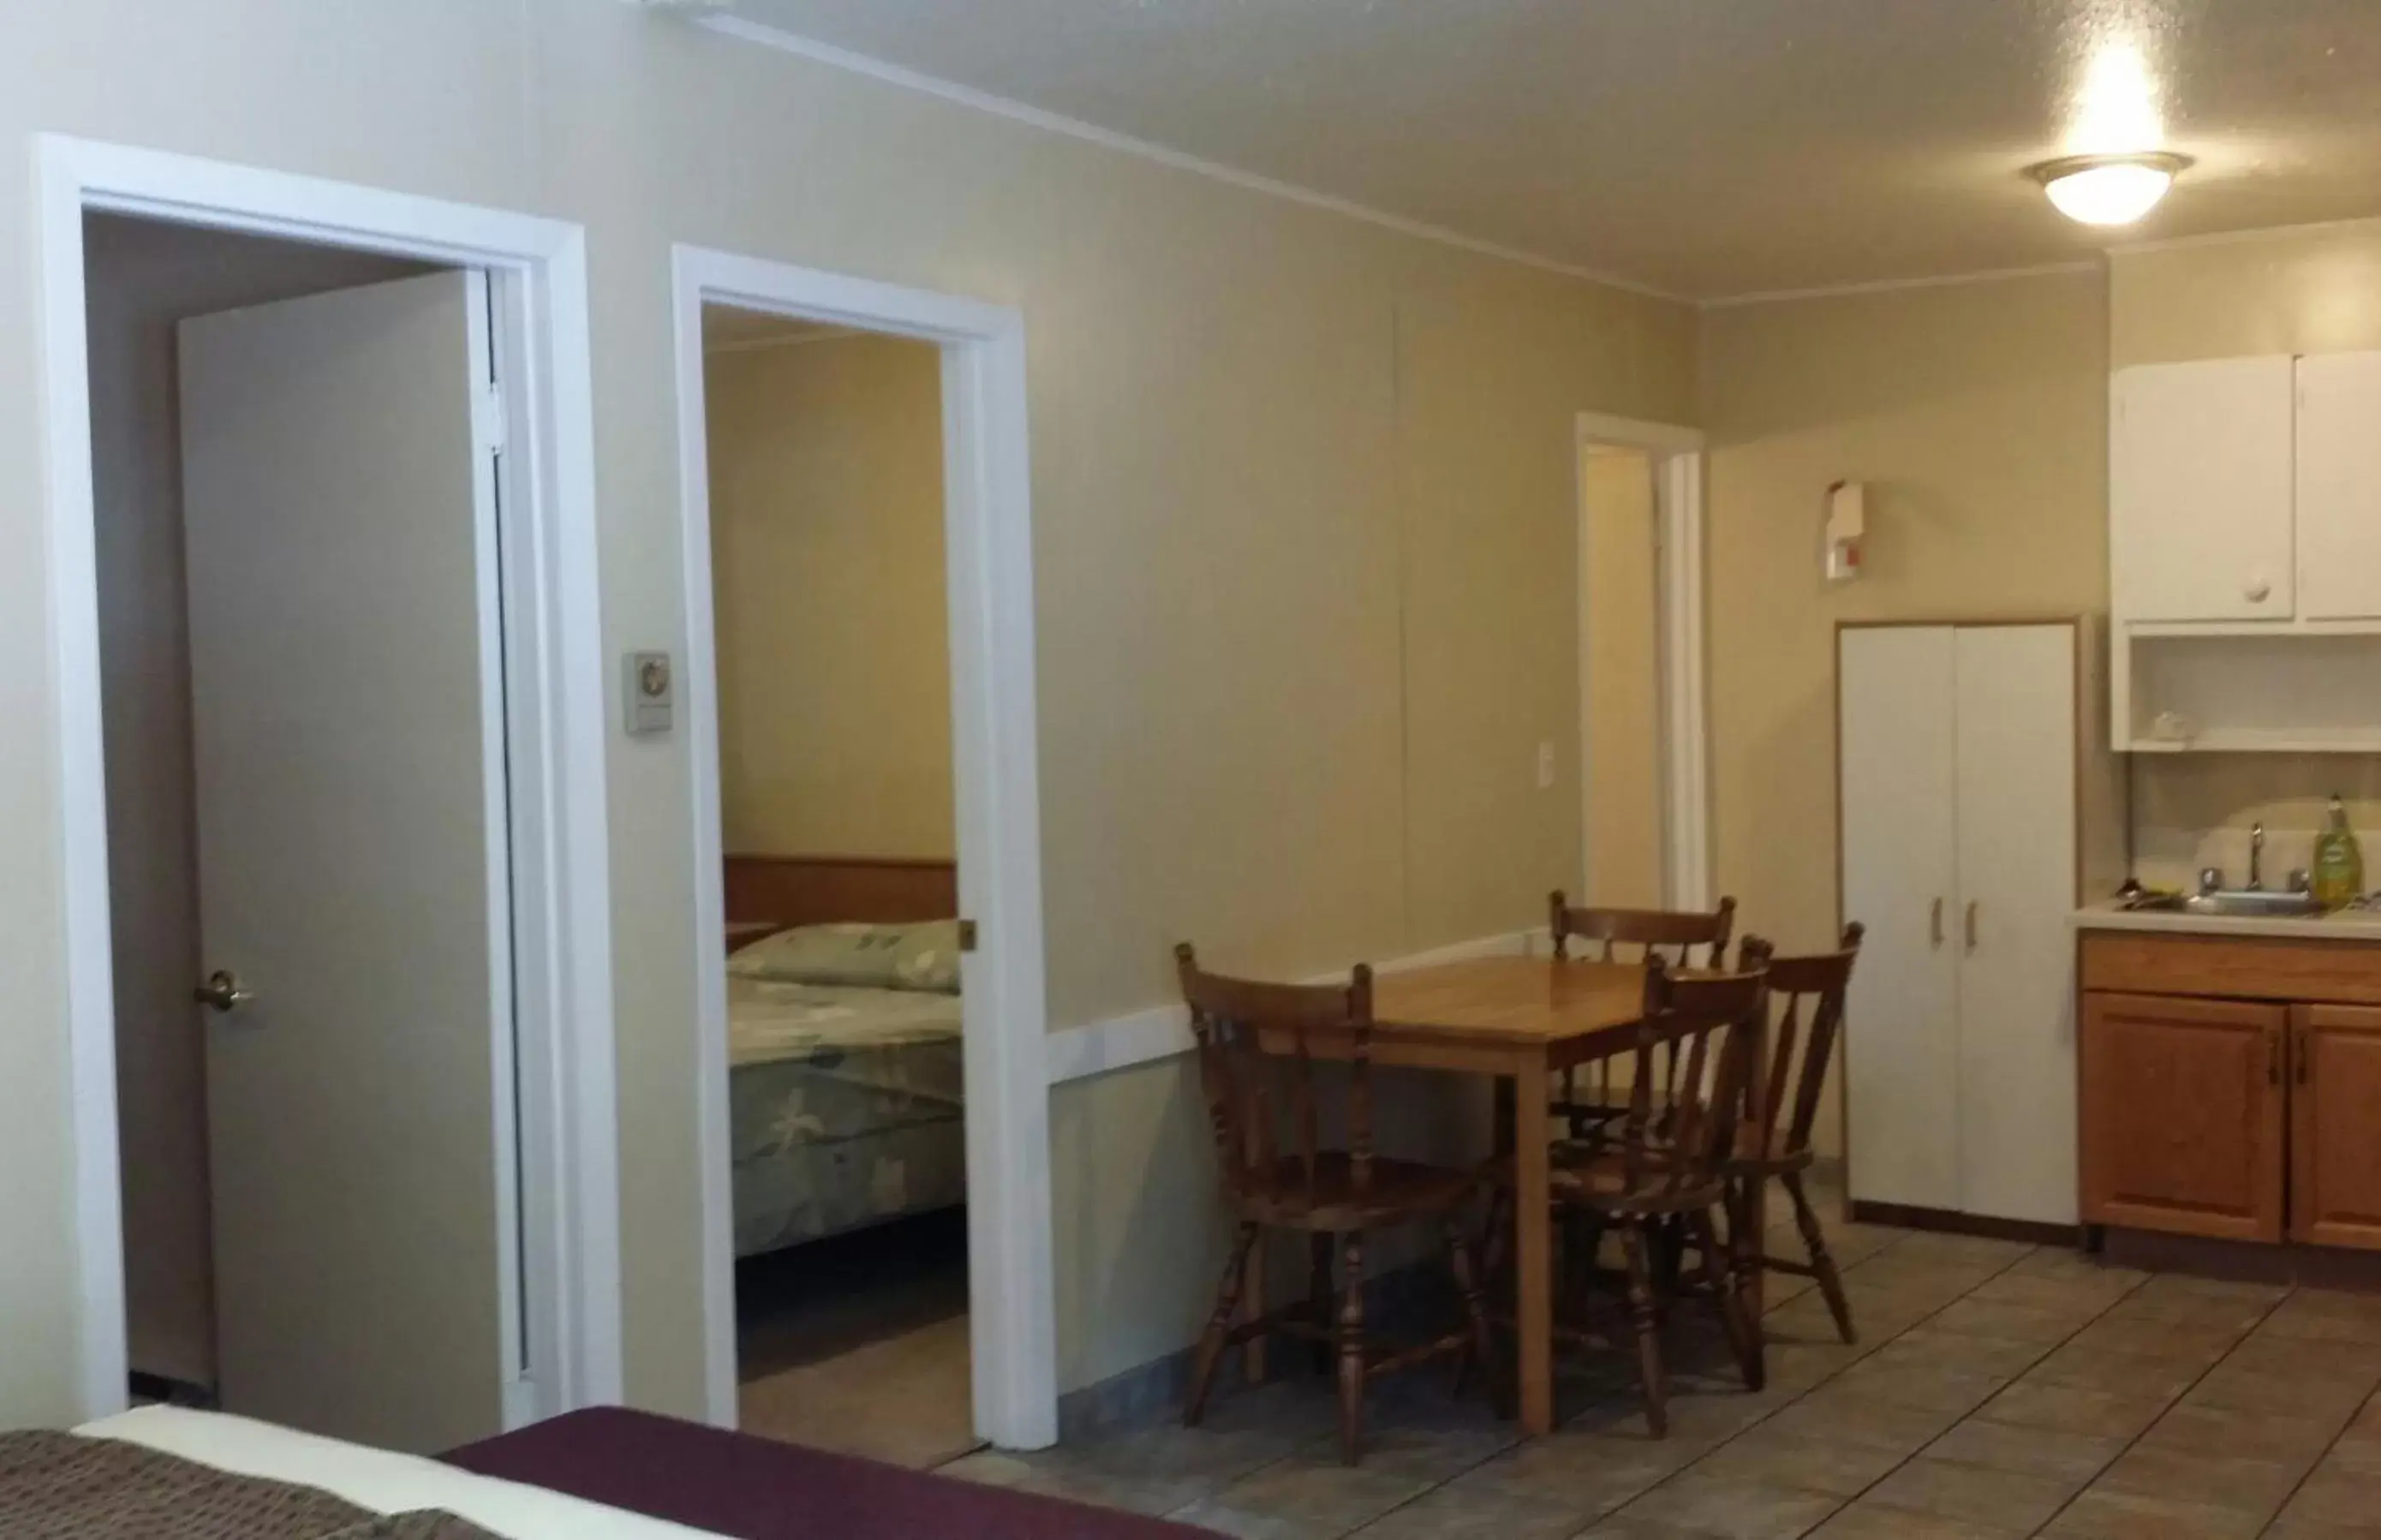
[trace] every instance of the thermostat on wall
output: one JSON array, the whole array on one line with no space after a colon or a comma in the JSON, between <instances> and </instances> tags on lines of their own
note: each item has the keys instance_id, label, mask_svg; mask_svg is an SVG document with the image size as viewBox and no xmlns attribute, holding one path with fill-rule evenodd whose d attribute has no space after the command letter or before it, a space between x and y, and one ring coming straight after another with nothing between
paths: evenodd
<instances>
[{"instance_id":1,"label":"thermostat on wall","mask_svg":"<svg viewBox=\"0 0 2381 1540\"><path fill-rule=\"evenodd\" d=\"M672 726L674 697L674 673L669 654L657 652L636 652L624 655L624 726L631 736L650 736L668 732Z\"/></svg>"}]
</instances>

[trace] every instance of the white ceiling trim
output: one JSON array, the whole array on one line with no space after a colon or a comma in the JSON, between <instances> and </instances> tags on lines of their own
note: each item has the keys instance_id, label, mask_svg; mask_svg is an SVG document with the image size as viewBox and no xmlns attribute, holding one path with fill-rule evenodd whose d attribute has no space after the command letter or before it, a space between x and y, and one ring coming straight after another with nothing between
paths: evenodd
<instances>
[{"instance_id":1,"label":"white ceiling trim","mask_svg":"<svg viewBox=\"0 0 2381 1540\"><path fill-rule=\"evenodd\" d=\"M2103 270L2104 262L2096 257L2059 263L1977 271L1970 273L1868 281L1843 285L1755 292L1700 300L1699 309L1712 310L1989 283Z\"/></svg>"},{"instance_id":2,"label":"white ceiling trim","mask_svg":"<svg viewBox=\"0 0 2381 1540\"><path fill-rule=\"evenodd\" d=\"M730 15L705 16L693 24L724 36L768 47L1168 166L1407 235L1553 274L1651 298L1693 306L1697 301L1654 286L1475 238L1451 229L1213 161L774 27Z\"/></svg>"},{"instance_id":3,"label":"white ceiling trim","mask_svg":"<svg viewBox=\"0 0 2381 1540\"><path fill-rule=\"evenodd\" d=\"M2311 237L2381 230L2381 217L2361 217L2220 231L2119 243L2107 248L2111 255L2145 253L2213 245L2222 245L2299 237Z\"/></svg>"}]
</instances>

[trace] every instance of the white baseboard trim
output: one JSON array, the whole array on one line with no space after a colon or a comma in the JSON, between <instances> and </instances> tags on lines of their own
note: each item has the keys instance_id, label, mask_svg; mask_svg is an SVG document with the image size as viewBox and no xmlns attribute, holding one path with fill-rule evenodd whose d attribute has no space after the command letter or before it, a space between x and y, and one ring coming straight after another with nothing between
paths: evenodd
<instances>
[{"instance_id":1,"label":"white baseboard trim","mask_svg":"<svg viewBox=\"0 0 2381 1540\"><path fill-rule=\"evenodd\" d=\"M1049 1083L1056 1085L1160 1061L1190 1052L1194 1045L1185 1009L1172 1003L1051 1033L1046 1052ZM1548 934L1544 926L1459 942L1374 964L1377 972L1395 972L1493 956L1527 955L1545 947ZM1322 974L1307 982L1325 984L1346 978L1345 972Z\"/></svg>"}]
</instances>

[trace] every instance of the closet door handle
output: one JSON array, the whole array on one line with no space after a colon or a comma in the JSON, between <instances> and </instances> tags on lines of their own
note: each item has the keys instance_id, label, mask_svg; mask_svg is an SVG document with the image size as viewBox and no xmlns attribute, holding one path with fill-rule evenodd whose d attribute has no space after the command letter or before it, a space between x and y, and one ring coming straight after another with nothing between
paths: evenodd
<instances>
[{"instance_id":1,"label":"closet door handle","mask_svg":"<svg viewBox=\"0 0 2381 1540\"><path fill-rule=\"evenodd\" d=\"M1971 899L1965 907L1964 930L1964 944L1967 950L1972 952L1978 946L1978 927L1979 901Z\"/></svg>"},{"instance_id":2,"label":"closet door handle","mask_svg":"<svg viewBox=\"0 0 2381 1540\"><path fill-rule=\"evenodd\" d=\"M1931 946L1936 948L1941 947L1945 939L1943 923L1944 918L1944 898L1937 897L1932 900L1929 924Z\"/></svg>"}]
</instances>

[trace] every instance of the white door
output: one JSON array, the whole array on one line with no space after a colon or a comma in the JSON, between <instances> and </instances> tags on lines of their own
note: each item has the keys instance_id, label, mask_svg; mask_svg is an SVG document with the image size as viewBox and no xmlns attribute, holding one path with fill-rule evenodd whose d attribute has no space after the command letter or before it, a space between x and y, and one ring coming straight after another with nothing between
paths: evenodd
<instances>
[{"instance_id":1,"label":"white door","mask_svg":"<svg viewBox=\"0 0 2381 1540\"><path fill-rule=\"evenodd\" d=\"M2369 619L2381 617L2381 351L2308 356L2298 361L2297 493L2298 614L2307 619Z\"/></svg>"},{"instance_id":2,"label":"white door","mask_svg":"<svg viewBox=\"0 0 2381 1540\"><path fill-rule=\"evenodd\" d=\"M1959 1076L1961 1164L1960 1210L1977 1215L2066 1225L2077 1221L2074 946L2067 921L2077 901L2077 662L2072 625L1961 628L1957 636L1958 868L1960 887Z\"/></svg>"},{"instance_id":3,"label":"white door","mask_svg":"<svg viewBox=\"0 0 2381 1540\"><path fill-rule=\"evenodd\" d=\"M438 1450L499 1431L516 1304L500 640L495 616L494 447L482 429L491 392L485 279L479 274L444 273L187 321L178 336L203 956L254 996L222 1011L204 1006L221 1390L227 1410L398 1450Z\"/></svg>"},{"instance_id":4,"label":"white door","mask_svg":"<svg viewBox=\"0 0 2381 1540\"><path fill-rule=\"evenodd\" d=\"M1955 633L1946 627L1847 628L1839 636L1843 916L1868 930L1848 1000L1844 1044L1849 1116L1847 1152L1850 1193L1855 1200L1956 1210L1960 1198L1956 899Z\"/></svg>"},{"instance_id":5,"label":"white door","mask_svg":"<svg viewBox=\"0 0 2381 1540\"><path fill-rule=\"evenodd\" d=\"M2281 355L2131 367L2113 379L2110 509L2112 605L2119 619L2162 621L2288 618L2293 614L2293 359Z\"/></svg>"}]
</instances>

